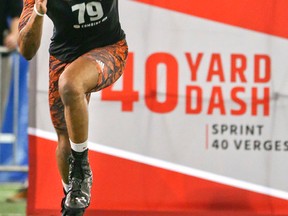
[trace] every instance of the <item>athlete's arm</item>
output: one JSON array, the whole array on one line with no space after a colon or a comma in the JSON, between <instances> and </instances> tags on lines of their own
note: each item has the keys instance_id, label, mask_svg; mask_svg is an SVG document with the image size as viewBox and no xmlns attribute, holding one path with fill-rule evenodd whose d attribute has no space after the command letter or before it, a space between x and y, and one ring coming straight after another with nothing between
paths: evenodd
<instances>
[{"instance_id":1,"label":"athlete's arm","mask_svg":"<svg viewBox=\"0 0 288 216\"><path fill-rule=\"evenodd\" d=\"M43 16L39 16L34 10L34 3L36 6L36 8L38 12L42 14L46 14L47 10L47 0L25 0L23 10L20 18L19 27L19 35L18 40L19 52L28 60L32 59L35 55L37 51L39 48L41 42L43 23Z\"/></svg>"}]
</instances>

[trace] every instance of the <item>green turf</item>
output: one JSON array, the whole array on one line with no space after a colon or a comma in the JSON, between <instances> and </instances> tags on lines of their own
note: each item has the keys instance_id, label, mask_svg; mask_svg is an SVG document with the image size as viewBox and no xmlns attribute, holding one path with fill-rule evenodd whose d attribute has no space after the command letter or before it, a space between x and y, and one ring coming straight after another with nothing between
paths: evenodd
<instances>
[{"instance_id":1,"label":"green turf","mask_svg":"<svg viewBox=\"0 0 288 216\"><path fill-rule=\"evenodd\" d=\"M0 216L25 216L26 214L26 202L24 201L13 203L6 202L6 199L15 194L22 186L21 184L17 184L13 183L14 184L9 183L1 184L0 182Z\"/></svg>"}]
</instances>

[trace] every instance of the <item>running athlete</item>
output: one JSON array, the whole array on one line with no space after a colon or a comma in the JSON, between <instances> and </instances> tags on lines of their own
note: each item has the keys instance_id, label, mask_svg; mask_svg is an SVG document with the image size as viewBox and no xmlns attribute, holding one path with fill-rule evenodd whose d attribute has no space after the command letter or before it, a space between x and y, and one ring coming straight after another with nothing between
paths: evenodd
<instances>
[{"instance_id":1,"label":"running athlete","mask_svg":"<svg viewBox=\"0 0 288 216\"><path fill-rule=\"evenodd\" d=\"M56 151L56 156L65 194L61 204L62 208L62 215L83 215L90 202L90 194L92 183L92 174L88 160L87 140L88 136L88 112L87 107L91 93L102 89L112 84L122 75L128 52L128 48L125 39L125 34L121 28L119 21L118 8L118 0L24 0L24 7L20 18L18 43L20 52L29 61L36 53L40 45L43 25L43 18L45 14L51 19L54 25L54 30L49 49L50 54L49 67L49 101L51 118L58 137L58 145Z\"/></svg>"}]
</instances>

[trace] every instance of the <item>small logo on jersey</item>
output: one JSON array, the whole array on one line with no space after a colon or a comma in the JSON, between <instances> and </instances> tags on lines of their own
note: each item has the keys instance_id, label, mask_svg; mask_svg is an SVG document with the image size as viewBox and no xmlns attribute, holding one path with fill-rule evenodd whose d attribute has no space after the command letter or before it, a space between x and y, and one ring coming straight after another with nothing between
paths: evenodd
<instances>
[{"instance_id":1,"label":"small logo on jersey","mask_svg":"<svg viewBox=\"0 0 288 216\"><path fill-rule=\"evenodd\" d=\"M96 60L96 61L99 65L101 70L101 72L103 72L105 64L101 61L100 60Z\"/></svg>"}]
</instances>

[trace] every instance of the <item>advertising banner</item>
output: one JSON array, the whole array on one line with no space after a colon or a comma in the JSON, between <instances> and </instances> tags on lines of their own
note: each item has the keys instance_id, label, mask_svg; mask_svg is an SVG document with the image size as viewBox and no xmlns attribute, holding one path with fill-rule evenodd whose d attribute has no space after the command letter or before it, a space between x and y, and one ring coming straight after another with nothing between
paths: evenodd
<instances>
[{"instance_id":1,"label":"advertising banner","mask_svg":"<svg viewBox=\"0 0 288 216\"><path fill-rule=\"evenodd\" d=\"M288 2L284 0L233 0L180 0L176 1L152 0L119 0L121 22L126 34L129 47L128 60L124 74L116 84L93 95L89 105L89 145L94 177L93 195L91 207L87 213L93 215L101 210L158 212L188 212L201 215L231 214L236 215L288 215L288 177L287 173L288 129L288 74L288 29L285 28L288 17L286 10ZM30 173L30 197L35 197L28 204L28 212L57 212L61 198L61 183L55 162L50 159L54 156L57 139L49 116L47 91L48 87L48 54L47 49L52 31L52 23L47 18L43 42L37 56L30 94L31 99L30 132ZM41 186L46 175L55 177L50 182L57 192ZM47 205L47 197L56 195L57 199Z\"/></svg>"}]
</instances>

